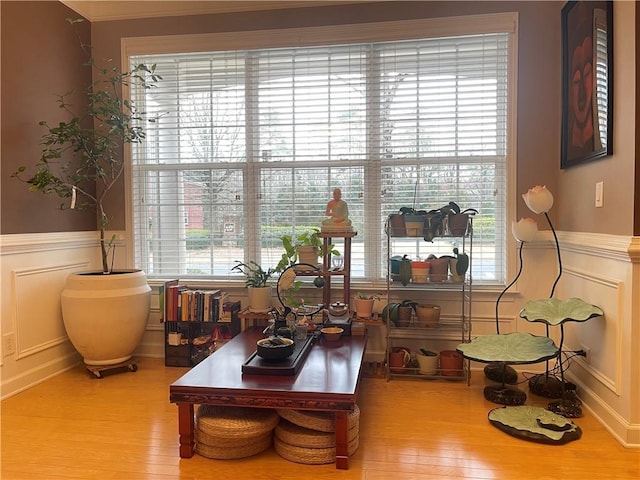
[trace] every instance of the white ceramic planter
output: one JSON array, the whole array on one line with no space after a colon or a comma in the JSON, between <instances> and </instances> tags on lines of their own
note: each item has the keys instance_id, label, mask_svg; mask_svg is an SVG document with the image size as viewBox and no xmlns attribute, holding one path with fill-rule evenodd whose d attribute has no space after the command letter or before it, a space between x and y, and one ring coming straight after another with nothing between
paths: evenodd
<instances>
[{"instance_id":1,"label":"white ceramic planter","mask_svg":"<svg viewBox=\"0 0 640 480\"><path fill-rule=\"evenodd\" d=\"M372 299L362 299L355 297L354 301L356 316L360 318L370 318L372 315L374 300Z\"/></svg>"},{"instance_id":2,"label":"white ceramic planter","mask_svg":"<svg viewBox=\"0 0 640 480\"><path fill-rule=\"evenodd\" d=\"M271 286L267 286L265 287L248 287L249 308L251 312L260 313L268 313L271 309L272 303Z\"/></svg>"},{"instance_id":3,"label":"white ceramic planter","mask_svg":"<svg viewBox=\"0 0 640 480\"><path fill-rule=\"evenodd\" d=\"M419 367L419 373L427 375L436 375L438 368L438 355L425 355L421 353L416 353L416 357L418 361Z\"/></svg>"},{"instance_id":4,"label":"white ceramic planter","mask_svg":"<svg viewBox=\"0 0 640 480\"><path fill-rule=\"evenodd\" d=\"M147 282L145 273L139 270L118 271L108 275L94 272L72 274L67 277L61 300L64 326L72 344L81 355L86 365L112 365L129 360L142 339L147 323L150 307L151 289Z\"/></svg>"}]
</instances>

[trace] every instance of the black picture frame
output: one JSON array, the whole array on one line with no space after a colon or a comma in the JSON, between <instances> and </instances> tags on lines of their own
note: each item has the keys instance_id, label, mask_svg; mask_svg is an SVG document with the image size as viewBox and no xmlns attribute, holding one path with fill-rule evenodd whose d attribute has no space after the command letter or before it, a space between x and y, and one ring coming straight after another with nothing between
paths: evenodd
<instances>
[{"instance_id":1,"label":"black picture frame","mask_svg":"<svg viewBox=\"0 0 640 480\"><path fill-rule=\"evenodd\" d=\"M561 140L561 168L563 169L611 155L613 150L613 1L569 1L562 8L562 105Z\"/></svg>"}]
</instances>

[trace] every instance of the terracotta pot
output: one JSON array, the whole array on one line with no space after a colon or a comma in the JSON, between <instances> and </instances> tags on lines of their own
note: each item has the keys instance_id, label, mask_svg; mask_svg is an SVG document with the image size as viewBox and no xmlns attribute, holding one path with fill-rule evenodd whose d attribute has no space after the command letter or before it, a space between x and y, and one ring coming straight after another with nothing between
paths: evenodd
<instances>
[{"instance_id":1,"label":"terracotta pot","mask_svg":"<svg viewBox=\"0 0 640 480\"><path fill-rule=\"evenodd\" d=\"M396 325L398 327L408 327L410 323L411 319L412 307L410 306L398 306L398 311Z\"/></svg>"},{"instance_id":2,"label":"terracotta pot","mask_svg":"<svg viewBox=\"0 0 640 480\"><path fill-rule=\"evenodd\" d=\"M469 215L466 213L460 213L462 214L450 215L448 217L448 233L453 236L465 236L467 233L469 222Z\"/></svg>"},{"instance_id":3,"label":"terracotta pot","mask_svg":"<svg viewBox=\"0 0 640 480\"><path fill-rule=\"evenodd\" d=\"M405 221L404 215L400 214L393 214L389 216L389 232L390 236L395 237L402 237L407 236Z\"/></svg>"},{"instance_id":4,"label":"terracotta pot","mask_svg":"<svg viewBox=\"0 0 640 480\"><path fill-rule=\"evenodd\" d=\"M392 373L402 373L404 369L409 362L411 357L408 349L400 347L394 347L390 353L389 351L389 367Z\"/></svg>"},{"instance_id":5,"label":"terracotta pot","mask_svg":"<svg viewBox=\"0 0 640 480\"><path fill-rule=\"evenodd\" d=\"M440 352L440 361L441 375L446 376L461 376L463 373L463 356L459 352L452 350L444 350Z\"/></svg>"},{"instance_id":6,"label":"terracotta pot","mask_svg":"<svg viewBox=\"0 0 640 480\"><path fill-rule=\"evenodd\" d=\"M448 278L449 262L450 258L444 257L446 258L435 258L429 259L430 266L430 270L429 277L430 282L445 282Z\"/></svg>"},{"instance_id":7,"label":"terracotta pot","mask_svg":"<svg viewBox=\"0 0 640 480\"><path fill-rule=\"evenodd\" d=\"M430 263L427 261L411 261L411 278L413 283L427 283L429 274L430 267Z\"/></svg>"},{"instance_id":8,"label":"terracotta pot","mask_svg":"<svg viewBox=\"0 0 640 480\"><path fill-rule=\"evenodd\" d=\"M441 311L441 307L439 305L431 304L420 304L416 306L416 313L419 327L432 327L437 325L439 321Z\"/></svg>"},{"instance_id":9,"label":"terracotta pot","mask_svg":"<svg viewBox=\"0 0 640 480\"><path fill-rule=\"evenodd\" d=\"M311 265L315 267L319 267L318 260L318 250L313 246L306 245L304 246L298 246L297 249L298 255L298 259L299 263ZM305 265L298 267L302 270L311 270L312 268Z\"/></svg>"}]
</instances>

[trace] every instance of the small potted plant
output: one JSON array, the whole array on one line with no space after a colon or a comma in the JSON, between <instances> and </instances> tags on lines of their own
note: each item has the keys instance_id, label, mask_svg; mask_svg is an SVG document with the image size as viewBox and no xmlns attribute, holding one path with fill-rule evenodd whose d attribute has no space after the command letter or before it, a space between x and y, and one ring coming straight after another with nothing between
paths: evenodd
<instances>
[{"instance_id":1,"label":"small potted plant","mask_svg":"<svg viewBox=\"0 0 640 480\"><path fill-rule=\"evenodd\" d=\"M427 212L424 210L417 210L412 207L400 207L400 213L404 220L406 235L412 237L417 237L421 236L427 220Z\"/></svg>"},{"instance_id":2,"label":"small potted plant","mask_svg":"<svg viewBox=\"0 0 640 480\"><path fill-rule=\"evenodd\" d=\"M318 258L323 252L323 243L322 239L319 235L320 231L318 228L313 228L302 233L295 237L291 235L285 235L280 237L285 251L275 269L279 273L288 267L297 263L302 263L318 267ZM339 251L335 249L333 245L329 245L329 252L333 255L340 255Z\"/></svg>"},{"instance_id":3,"label":"small potted plant","mask_svg":"<svg viewBox=\"0 0 640 480\"><path fill-rule=\"evenodd\" d=\"M419 368L419 373L426 375L436 375L438 366L438 353L424 348L420 348L418 352L416 352L416 358L418 362Z\"/></svg>"},{"instance_id":4,"label":"small potted plant","mask_svg":"<svg viewBox=\"0 0 640 480\"><path fill-rule=\"evenodd\" d=\"M454 258L449 259L449 267L451 274L452 281L457 282L463 282L467 271L469 267L469 256L465 253L459 253L459 249L457 248L453 248Z\"/></svg>"},{"instance_id":5,"label":"small potted plant","mask_svg":"<svg viewBox=\"0 0 640 480\"><path fill-rule=\"evenodd\" d=\"M436 256L432 254L428 256L427 260L430 266L429 269L429 281L433 283L443 282L447 281L450 261L454 257L450 255L444 255L440 257L436 257Z\"/></svg>"},{"instance_id":6,"label":"small potted plant","mask_svg":"<svg viewBox=\"0 0 640 480\"><path fill-rule=\"evenodd\" d=\"M412 314L415 310L417 303L411 300L404 300L399 303L390 303L383 309L382 314L383 321L390 320L396 327L408 327L410 323Z\"/></svg>"},{"instance_id":7,"label":"small potted plant","mask_svg":"<svg viewBox=\"0 0 640 480\"><path fill-rule=\"evenodd\" d=\"M470 208L462 210L456 202L450 201L449 203L437 209L430 210L427 214L427 219L423 232L425 241L432 242L435 237L444 235L461 236L466 236L469 222L469 216L479 213L476 209Z\"/></svg>"},{"instance_id":8,"label":"small potted plant","mask_svg":"<svg viewBox=\"0 0 640 480\"><path fill-rule=\"evenodd\" d=\"M265 313L271 311L271 287L267 284L269 280L275 272L275 269L270 268L265 270L258 264L254 260L247 263L238 261L232 270L245 275L245 284L248 290L249 304L250 311L258 313Z\"/></svg>"},{"instance_id":9,"label":"small potted plant","mask_svg":"<svg viewBox=\"0 0 640 480\"><path fill-rule=\"evenodd\" d=\"M380 294L367 294L360 292L358 292L354 299L355 308L356 316L360 318L370 318L372 315L374 301L380 299Z\"/></svg>"}]
</instances>

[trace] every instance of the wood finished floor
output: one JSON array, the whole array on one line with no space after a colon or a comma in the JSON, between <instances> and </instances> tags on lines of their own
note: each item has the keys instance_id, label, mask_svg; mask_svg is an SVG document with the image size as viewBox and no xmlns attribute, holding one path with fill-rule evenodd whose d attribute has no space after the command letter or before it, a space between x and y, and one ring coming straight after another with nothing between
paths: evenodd
<instances>
[{"instance_id":1,"label":"wood finished floor","mask_svg":"<svg viewBox=\"0 0 640 480\"><path fill-rule=\"evenodd\" d=\"M181 460L178 455L177 407L169 402L168 385L187 371L183 368L165 368L161 359L141 358L137 373L126 372L95 379L79 366L1 402L1 479L217 479L363 479L367 480L496 479L620 480L640 478L640 450L625 449L586 411L584 417L574 420L583 430L582 439L562 446L549 446L516 439L491 426L487 420L488 411L497 406L483 399L484 378L475 374L470 387L463 382L391 380L367 377L363 379L358 403L361 409L360 448L351 459L349 471L339 471L332 465L311 466L292 463L278 456L273 449L248 459L217 461L197 456ZM531 396L527 403L545 406L547 400Z\"/></svg>"}]
</instances>

